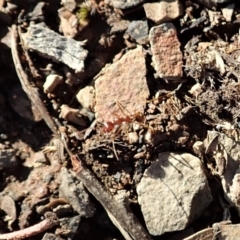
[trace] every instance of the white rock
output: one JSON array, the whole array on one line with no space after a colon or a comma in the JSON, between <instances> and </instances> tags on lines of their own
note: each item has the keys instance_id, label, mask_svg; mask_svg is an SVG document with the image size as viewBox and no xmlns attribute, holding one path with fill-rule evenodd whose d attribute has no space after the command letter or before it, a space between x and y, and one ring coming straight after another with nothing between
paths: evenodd
<instances>
[{"instance_id":1,"label":"white rock","mask_svg":"<svg viewBox=\"0 0 240 240\"><path fill-rule=\"evenodd\" d=\"M139 138L138 139L138 134L135 132L129 132L128 135L128 140L129 144L134 144L138 142Z\"/></svg>"},{"instance_id":2,"label":"white rock","mask_svg":"<svg viewBox=\"0 0 240 240\"><path fill-rule=\"evenodd\" d=\"M43 86L44 92L47 93L52 93L57 86L63 81L63 77L56 74L49 74L51 75L47 76L46 80Z\"/></svg>"},{"instance_id":3,"label":"white rock","mask_svg":"<svg viewBox=\"0 0 240 240\"><path fill-rule=\"evenodd\" d=\"M226 7L222 9L222 12L224 17L227 22L231 22L232 18L233 10L234 12L235 5L236 4L232 3L226 6Z\"/></svg>"},{"instance_id":4,"label":"white rock","mask_svg":"<svg viewBox=\"0 0 240 240\"><path fill-rule=\"evenodd\" d=\"M87 122L80 113L81 112L77 109L70 108L69 106L64 104L64 105L61 106L61 111L59 115L59 117L64 119L70 122L72 122L81 126L87 127Z\"/></svg>"},{"instance_id":5,"label":"white rock","mask_svg":"<svg viewBox=\"0 0 240 240\"><path fill-rule=\"evenodd\" d=\"M77 93L76 97L78 101L82 106L82 107L86 109L93 110L93 109L95 105L95 90L93 86L88 86L82 89Z\"/></svg>"},{"instance_id":6,"label":"white rock","mask_svg":"<svg viewBox=\"0 0 240 240\"><path fill-rule=\"evenodd\" d=\"M145 172L141 181L137 187L138 199L149 233L153 235L161 235L167 232L178 231L184 229L193 221L201 215L203 209L208 206L212 199L207 179L202 168L201 161L196 157L187 153L179 154L166 152L159 154L159 159L150 166Z\"/></svg>"}]
</instances>

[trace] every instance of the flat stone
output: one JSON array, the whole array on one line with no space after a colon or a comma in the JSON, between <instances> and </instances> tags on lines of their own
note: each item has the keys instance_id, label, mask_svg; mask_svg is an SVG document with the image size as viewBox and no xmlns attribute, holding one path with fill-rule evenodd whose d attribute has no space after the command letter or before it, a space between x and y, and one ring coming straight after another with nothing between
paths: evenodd
<instances>
[{"instance_id":1,"label":"flat stone","mask_svg":"<svg viewBox=\"0 0 240 240\"><path fill-rule=\"evenodd\" d=\"M96 100L96 104L95 108L96 116L97 121L102 122L113 121L117 116L121 117L125 117L138 112L142 113L149 95L149 91L146 79L146 73L145 56L143 50L144 49L140 46L135 49L128 51L120 60L112 64L104 70L102 74L97 78L95 82Z\"/></svg>"},{"instance_id":2,"label":"flat stone","mask_svg":"<svg viewBox=\"0 0 240 240\"><path fill-rule=\"evenodd\" d=\"M38 24L30 25L28 29L27 33L22 34L23 39L25 47L28 49L35 51L41 55L47 58L51 58L52 60L57 62L61 62L73 69L77 72L82 72L84 69L84 60L86 59L88 51L82 47L84 43L68 38L64 37L57 33L51 30L46 26L43 23Z\"/></svg>"},{"instance_id":3,"label":"flat stone","mask_svg":"<svg viewBox=\"0 0 240 240\"><path fill-rule=\"evenodd\" d=\"M146 15L147 18L158 24L165 23L163 22L168 22L182 15L183 15L184 12L183 7L180 1L176 0L171 0L169 1L162 1L150 3L145 3L144 6L143 4Z\"/></svg>"},{"instance_id":4,"label":"flat stone","mask_svg":"<svg viewBox=\"0 0 240 240\"><path fill-rule=\"evenodd\" d=\"M159 154L158 160L151 165L144 173L143 177L137 187L138 199L145 221L149 233L154 236L161 235L167 232L179 231L184 229L191 223L201 215L203 210L209 205L212 199L211 193L206 176L202 168L202 164L199 158L187 153L177 154L175 153L166 152Z\"/></svg>"},{"instance_id":5,"label":"flat stone","mask_svg":"<svg viewBox=\"0 0 240 240\"><path fill-rule=\"evenodd\" d=\"M172 23L164 23L160 25L152 28L151 29L149 35L151 47L152 55L153 53L152 59L155 69L159 77L169 80L176 80L182 77L183 73L182 69L183 63L183 59L182 53L180 50L180 43L177 37L177 31Z\"/></svg>"}]
</instances>

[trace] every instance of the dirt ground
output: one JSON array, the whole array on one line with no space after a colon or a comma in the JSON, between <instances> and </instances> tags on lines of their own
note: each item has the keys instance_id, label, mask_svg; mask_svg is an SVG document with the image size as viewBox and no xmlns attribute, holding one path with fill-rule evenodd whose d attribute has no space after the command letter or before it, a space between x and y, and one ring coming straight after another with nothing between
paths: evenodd
<instances>
[{"instance_id":1,"label":"dirt ground","mask_svg":"<svg viewBox=\"0 0 240 240\"><path fill-rule=\"evenodd\" d=\"M229 2L205 4L209 1L181 1L181 14L158 23L146 13L144 2L128 7L114 7L115 2L89 0L84 3L77 1L61 1L54 0L38 3L38 1L2 1L0 3L2 9L0 13L0 154L0 240L2 234L25 229L40 222L47 211L56 213L59 218L65 220L46 231L53 234L47 236L43 230L39 230L37 235L27 239L119 239L124 239L120 229L113 224L106 211L105 205L98 198L87 182L82 182L72 172L79 168L73 160L77 158L85 168L90 170L105 190L100 191L100 195L106 192L112 197L122 194L127 198L131 211L136 215L145 232L146 227L139 203L136 187L141 180L146 169L155 161L161 152L186 152L192 154L200 158L212 193L212 201L199 218L193 221L188 227L197 232L223 220L224 188L221 182L227 165L219 165L209 144L204 153L196 149L196 143L205 142L209 131L215 131L239 142L239 98L240 89L239 78L240 70L239 66L240 42L239 30L240 24L240 4L235 2L230 18L222 9L229 9ZM172 65L169 53L155 53L160 55L165 54L166 68L154 61L155 51L151 35L134 39L128 27L133 21L147 21L149 29L169 21L174 24L177 42L172 48L179 44L175 54L180 54L181 58ZM62 53L56 53L53 57L43 37L40 41L46 46L47 52L41 52L33 47L29 47L35 36L31 36L30 25L45 23L44 28L48 28L67 39L73 39L80 44L67 42L72 59L62 60ZM128 77L134 66L123 62L125 57L140 46L144 54L144 68L140 67L139 74L143 71L145 82L135 86L133 79L126 91L131 95L129 103L121 98L123 80L119 83L113 83L120 73L113 73L108 77L110 70L119 68ZM224 200L224 206L228 205L231 222L235 224L240 222L237 208ZM152 239L174 239L174 231L160 236L151 236ZM132 92L138 87L144 90L141 96L132 96ZM102 76L110 79L110 84L100 86ZM72 67L71 60L78 57L79 63L76 68ZM77 47L84 49L79 57L74 56ZM86 89L80 101L76 96L81 89ZM49 75L55 76L53 82L45 83ZM175 68L173 75L168 77L171 68ZM96 97L91 97L92 90L96 93ZM137 107L132 102L137 102L142 108ZM175 71L180 63L179 74ZM84 68L78 69L83 62ZM117 99L111 99L113 93Z\"/></svg>"}]
</instances>

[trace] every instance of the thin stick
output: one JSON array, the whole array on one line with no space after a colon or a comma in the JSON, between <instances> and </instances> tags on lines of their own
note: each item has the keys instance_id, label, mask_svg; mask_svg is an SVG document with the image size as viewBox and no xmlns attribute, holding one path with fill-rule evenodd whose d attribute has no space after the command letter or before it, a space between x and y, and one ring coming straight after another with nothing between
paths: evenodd
<instances>
[{"instance_id":1,"label":"thin stick","mask_svg":"<svg viewBox=\"0 0 240 240\"><path fill-rule=\"evenodd\" d=\"M80 179L88 190L102 205L108 214L112 221L122 234L126 240L138 240L142 239L147 240L151 240L150 236L140 223L133 213L128 205L127 200L120 202L115 199L102 185L96 178L92 172L91 172L84 166L76 155L71 154L70 156L72 161L73 169L76 173L76 177Z\"/></svg>"},{"instance_id":2,"label":"thin stick","mask_svg":"<svg viewBox=\"0 0 240 240\"><path fill-rule=\"evenodd\" d=\"M16 25L12 25L12 30L11 28L12 33L11 38L11 47L13 60L17 74L21 83L22 87L24 91L28 96L32 103L41 115L45 122L52 131L53 133L57 133L57 129L55 124L53 120L49 114L39 95L38 90L37 88L30 85L29 82L27 74L23 70L18 51L18 34Z\"/></svg>"},{"instance_id":3,"label":"thin stick","mask_svg":"<svg viewBox=\"0 0 240 240\"><path fill-rule=\"evenodd\" d=\"M59 223L59 220L55 214L51 212L48 212L43 215L47 218L41 222L28 228L13 232L12 233L0 234L0 239L3 240L17 240L24 239L38 234L46 230L55 226Z\"/></svg>"}]
</instances>

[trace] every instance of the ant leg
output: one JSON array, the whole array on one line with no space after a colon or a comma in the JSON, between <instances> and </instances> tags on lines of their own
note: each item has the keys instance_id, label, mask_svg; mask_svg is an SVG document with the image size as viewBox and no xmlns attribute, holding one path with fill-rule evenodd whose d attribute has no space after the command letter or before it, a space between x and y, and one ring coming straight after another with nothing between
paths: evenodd
<instances>
[{"instance_id":1,"label":"ant leg","mask_svg":"<svg viewBox=\"0 0 240 240\"><path fill-rule=\"evenodd\" d=\"M116 101L116 103L118 106L120 110L125 117L129 116L133 116L132 115L120 102ZM129 115L127 115L124 111L125 109L126 113L127 111Z\"/></svg>"}]
</instances>

